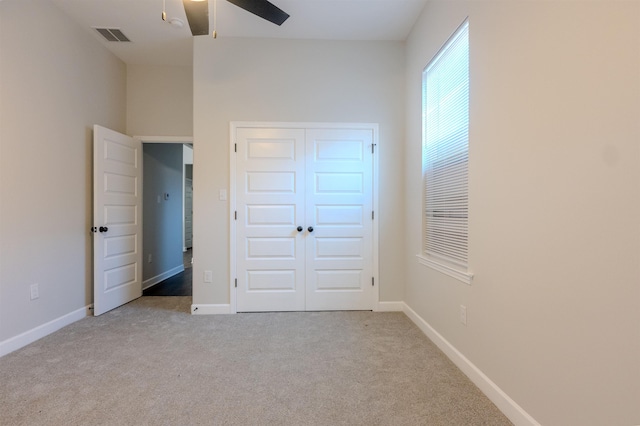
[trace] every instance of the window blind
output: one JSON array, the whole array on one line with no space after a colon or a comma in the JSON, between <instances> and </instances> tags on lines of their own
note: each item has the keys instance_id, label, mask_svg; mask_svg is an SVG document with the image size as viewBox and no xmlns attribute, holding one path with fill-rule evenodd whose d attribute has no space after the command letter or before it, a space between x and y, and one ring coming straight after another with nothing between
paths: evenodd
<instances>
[{"instance_id":1,"label":"window blind","mask_svg":"<svg viewBox=\"0 0 640 426\"><path fill-rule=\"evenodd\" d=\"M469 61L468 22L465 22L430 63L423 73L423 160L425 199L425 214L424 251L426 255L441 258L466 268L468 255L468 150L469 128Z\"/></svg>"}]
</instances>

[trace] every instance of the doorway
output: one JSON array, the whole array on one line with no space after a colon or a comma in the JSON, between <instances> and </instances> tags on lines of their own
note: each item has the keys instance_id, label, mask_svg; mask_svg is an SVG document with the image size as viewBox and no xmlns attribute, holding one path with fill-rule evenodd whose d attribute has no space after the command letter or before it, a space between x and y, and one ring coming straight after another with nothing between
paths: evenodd
<instances>
[{"instance_id":1,"label":"doorway","mask_svg":"<svg viewBox=\"0 0 640 426\"><path fill-rule=\"evenodd\" d=\"M193 147L190 142L182 143L166 138L159 140L151 138L143 138L143 244L142 287L144 296L192 296L192 212L193 164Z\"/></svg>"}]
</instances>

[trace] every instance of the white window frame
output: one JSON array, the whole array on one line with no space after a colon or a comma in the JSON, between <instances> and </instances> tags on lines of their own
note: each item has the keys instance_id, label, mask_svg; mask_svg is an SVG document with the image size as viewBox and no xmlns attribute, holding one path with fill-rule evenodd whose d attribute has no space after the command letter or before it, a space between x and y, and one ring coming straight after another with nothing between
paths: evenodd
<instances>
[{"instance_id":1,"label":"white window frame","mask_svg":"<svg viewBox=\"0 0 640 426\"><path fill-rule=\"evenodd\" d=\"M420 263L470 285L474 274L469 273L468 260L468 155L469 133L469 22L465 20L423 70L422 94L423 98L422 112L423 148L423 246L418 258ZM460 67L459 55L466 55L466 62ZM453 99L454 103L446 103Z\"/></svg>"}]
</instances>

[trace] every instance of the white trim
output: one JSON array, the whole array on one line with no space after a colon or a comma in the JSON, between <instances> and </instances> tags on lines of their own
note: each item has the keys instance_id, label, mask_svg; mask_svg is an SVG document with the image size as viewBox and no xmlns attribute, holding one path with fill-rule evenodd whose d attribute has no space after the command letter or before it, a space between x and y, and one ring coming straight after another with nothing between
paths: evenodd
<instances>
[{"instance_id":1,"label":"white trim","mask_svg":"<svg viewBox=\"0 0 640 426\"><path fill-rule=\"evenodd\" d=\"M380 215L379 202L379 153L380 149L379 132L379 125L376 123L368 123L366 129L371 128L373 132L373 170L372 207L374 214L372 228L373 233L372 238L373 251L372 256L372 272L376 286L373 292L373 299L372 306L379 307L380 299L380 288L381 284L379 272L379 219Z\"/></svg>"},{"instance_id":2,"label":"white trim","mask_svg":"<svg viewBox=\"0 0 640 426\"><path fill-rule=\"evenodd\" d=\"M405 306L404 302L392 301L384 302L383 300L382 302L378 302L377 307L374 311L379 312L403 312L404 310L404 306Z\"/></svg>"},{"instance_id":3,"label":"white trim","mask_svg":"<svg viewBox=\"0 0 640 426\"><path fill-rule=\"evenodd\" d=\"M236 209L236 178L235 137L237 128L271 128L316 129L364 129L373 131L373 143L375 147L373 155L373 184L372 207L375 213L372 228L373 232L372 239L373 251L372 272L376 285L373 294L372 306L375 311L379 304L380 290L379 267L379 152L380 147L378 123L340 123L318 122L253 122L231 121L230 126L230 143L229 156L230 174L229 209L230 232L229 251L230 255L229 296L231 313L236 313L237 295L235 285L235 274L237 265L236 254L236 221L233 216Z\"/></svg>"},{"instance_id":4,"label":"white trim","mask_svg":"<svg viewBox=\"0 0 640 426\"><path fill-rule=\"evenodd\" d=\"M234 314L236 310L232 310L232 309L230 304L191 304L191 315L205 315L228 314Z\"/></svg>"},{"instance_id":5,"label":"white trim","mask_svg":"<svg viewBox=\"0 0 640 426\"><path fill-rule=\"evenodd\" d=\"M540 426L540 424L512 399L478 368L430 325L404 302L404 312L438 348L442 350L449 359L482 391L498 408L506 417L516 425L523 425Z\"/></svg>"},{"instance_id":6,"label":"white trim","mask_svg":"<svg viewBox=\"0 0 640 426\"><path fill-rule=\"evenodd\" d=\"M245 128L273 128L306 129L376 129L377 133L378 123L361 123L339 122L334 123L330 122L258 122L231 121L229 127L233 130L240 127ZM231 136L233 139L233 134Z\"/></svg>"},{"instance_id":7,"label":"white trim","mask_svg":"<svg viewBox=\"0 0 640 426\"><path fill-rule=\"evenodd\" d=\"M172 143L170 144L176 143L181 144L188 143L193 144L193 136L132 136L136 139L141 140L142 143Z\"/></svg>"},{"instance_id":8,"label":"white trim","mask_svg":"<svg viewBox=\"0 0 640 426\"><path fill-rule=\"evenodd\" d=\"M142 286L143 290L151 287L159 283L164 280L176 275L184 271L185 270L184 265L180 265L153 277L143 281Z\"/></svg>"},{"instance_id":9,"label":"white trim","mask_svg":"<svg viewBox=\"0 0 640 426\"><path fill-rule=\"evenodd\" d=\"M55 332L62 328L75 322L81 319L91 315L91 304L82 308L78 309L46 323L8 339L0 343L0 357L8 354Z\"/></svg>"},{"instance_id":10,"label":"white trim","mask_svg":"<svg viewBox=\"0 0 640 426\"><path fill-rule=\"evenodd\" d=\"M473 278L473 274L469 272L465 272L454 268L443 263L425 256L419 254L415 256L418 258L418 262L423 265L438 271L456 279L466 284L471 285Z\"/></svg>"},{"instance_id":11,"label":"white trim","mask_svg":"<svg viewBox=\"0 0 640 426\"><path fill-rule=\"evenodd\" d=\"M230 122L230 146L229 150L230 154L229 163L230 174L229 201L229 228L230 232L229 247L230 269L229 280L229 289L230 313L237 313L237 290L235 286L237 269L236 250L236 222L235 218L236 204L236 147L236 129L241 124L236 122Z\"/></svg>"}]
</instances>

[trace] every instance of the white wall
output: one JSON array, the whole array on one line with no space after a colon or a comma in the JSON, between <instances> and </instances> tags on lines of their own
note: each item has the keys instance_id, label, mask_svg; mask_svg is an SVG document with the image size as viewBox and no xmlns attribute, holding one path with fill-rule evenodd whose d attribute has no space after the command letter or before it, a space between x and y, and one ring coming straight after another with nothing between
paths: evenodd
<instances>
[{"instance_id":1,"label":"white wall","mask_svg":"<svg viewBox=\"0 0 640 426\"><path fill-rule=\"evenodd\" d=\"M234 121L342 122L376 122L380 124L380 276L382 301L398 301L403 299L402 226L397 207L402 205L402 156L404 97L404 48L402 43L297 41L293 40L217 39L202 37L194 41L194 275L193 300L195 304L229 304L229 203L218 199L219 189L229 190L229 122ZM214 284L203 284L203 270L213 270Z\"/></svg>"},{"instance_id":2,"label":"white wall","mask_svg":"<svg viewBox=\"0 0 640 426\"><path fill-rule=\"evenodd\" d=\"M640 2L485 1L453 2L435 1L428 4L407 42L406 230L406 258L407 280L405 302L542 425L640 425ZM470 22L470 267L475 276L471 287L418 264L414 255L420 252L421 202L421 72L430 59L467 15ZM459 304L468 306L468 325L463 327L458 318Z\"/></svg>"},{"instance_id":3,"label":"white wall","mask_svg":"<svg viewBox=\"0 0 640 426\"><path fill-rule=\"evenodd\" d=\"M92 222L92 125L97 124L123 132L125 127L126 66L48 1L0 1L0 280L0 343L43 324L84 308L92 302L92 238L89 232ZM40 298L30 302L29 285L39 283Z\"/></svg>"},{"instance_id":4,"label":"white wall","mask_svg":"<svg viewBox=\"0 0 640 426\"><path fill-rule=\"evenodd\" d=\"M193 74L192 67L148 65L136 65L128 64L127 69L127 134L141 136L145 135L154 136L191 136L193 132Z\"/></svg>"}]
</instances>

